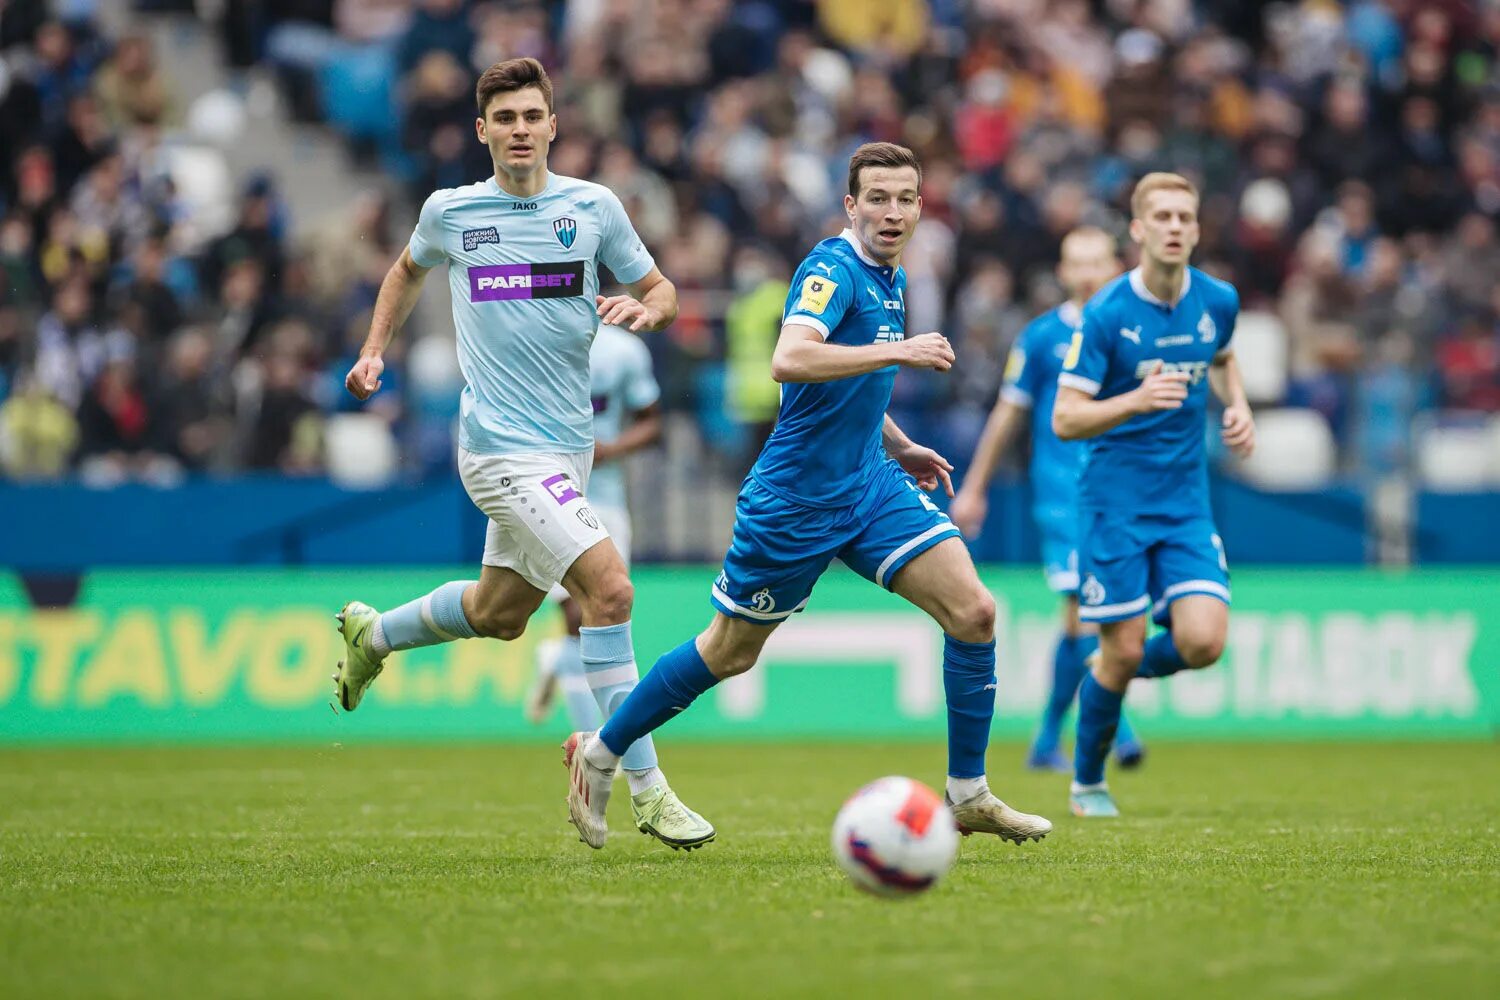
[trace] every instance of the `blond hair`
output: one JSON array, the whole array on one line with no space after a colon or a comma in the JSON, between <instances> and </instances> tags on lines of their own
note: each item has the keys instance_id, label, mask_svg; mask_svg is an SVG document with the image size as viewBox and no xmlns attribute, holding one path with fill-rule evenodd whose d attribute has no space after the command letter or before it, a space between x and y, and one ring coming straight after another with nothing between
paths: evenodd
<instances>
[{"instance_id":1,"label":"blond hair","mask_svg":"<svg viewBox=\"0 0 1500 1000\"><path fill-rule=\"evenodd\" d=\"M1163 190L1184 190L1198 200L1200 196L1197 187L1185 177L1179 174L1167 172L1152 172L1144 176L1137 184L1131 196L1131 209L1133 218L1142 218L1147 197L1153 192Z\"/></svg>"},{"instance_id":2,"label":"blond hair","mask_svg":"<svg viewBox=\"0 0 1500 1000\"><path fill-rule=\"evenodd\" d=\"M1066 255L1067 246L1080 242L1092 240L1103 240L1107 245L1111 253L1115 253L1117 249L1115 237L1110 233L1102 228L1092 225L1084 225L1075 228L1067 233L1061 242L1059 254Z\"/></svg>"}]
</instances>

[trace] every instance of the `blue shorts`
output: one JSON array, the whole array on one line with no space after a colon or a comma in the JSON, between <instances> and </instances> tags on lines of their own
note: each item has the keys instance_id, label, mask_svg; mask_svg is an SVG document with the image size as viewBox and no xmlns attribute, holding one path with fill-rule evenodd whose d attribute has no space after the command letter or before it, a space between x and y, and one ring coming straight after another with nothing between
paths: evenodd
<instances>
[{"instance_id":1,"label":"blue shorts","mask_svg":"<svg viewBox=\"0 0 1500 1000\"><path fill-rule=\"evenodd\" d=\"M1069 505L1037 505L1032 512L1040 534L1041 552L1045 578L1050 589L1057 594L1076 595L1079 587L1077 539L1078 525L1078 513L1076 507Z\"/></svg>"},{"instance_id":2,"label":"blue shorts","mask_svg":"<svg viewBox=\"0 0 1500 1000\"><path fill-rule=\"evenodd\" d=\"M836 508L809 507L783 498L762 487L753 477L746 480L738 497L732 543L711 593L712 605L725 615L759 623L779 622L804 608L815 584L836 557L860 574L888 590L895 575L907 562L948 537L960 537L959 531L897 463L888 459L873 475L858 503Z\"/></svg>"},{"instance_id":3,"label":"blue shorts","mask_svg":"<svg viewBox=\"0 0 1500 1000\"><path fill-rule=\"evenodd\" d=\"M1212 519L1207 514L1182 517L1085 510L1080 517L1079 569L1082 579L1080 590L1080 619L1096 623L1122 621L1150 612L1157 624L1169 625L1171 603L1190 594L1205 594L1230 604L1229 576L1223 546Z\"/></svg>"}]
</instances>

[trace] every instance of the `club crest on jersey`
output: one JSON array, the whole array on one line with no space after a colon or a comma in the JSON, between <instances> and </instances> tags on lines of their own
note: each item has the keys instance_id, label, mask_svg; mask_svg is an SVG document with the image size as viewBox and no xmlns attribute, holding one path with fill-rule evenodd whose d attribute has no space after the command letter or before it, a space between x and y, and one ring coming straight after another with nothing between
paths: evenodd
<instances>
[{"instance_id":1,"label":"club crest on jersey","mask_svg":"<svg viewBox=\"0 0 1500 1000\"><path fill-rule=\"evenodd\" d=\"M1205 310L1197 326L1197 330L1203 343L1210 343L1214 341L1217 335L1216 326L1209 314Z\"/></svg>"},{"instance_id":2,"label":"club crest on jersey","mask_svg":"<svg viewBox=\"0 0 1500 1000\"><path fill-rule=\"evenodd\" d=\"M553 222L554 232L563 249L570 249L575 241L577 233L577 223L572 217L562 217Z\"/></svg>"},{"instance_id":3,"label":"club crest on jersey","mask_svg":"<svg viewBox=\"0 0 1500 1000\"><path fill-rule=\"evenodd\" d=\"M482 244L496 244L501 243L496 227L486 227L486 228L466 230L462 232L462 242L465 251L472 251Z\"/></svg>"}]
</instances>

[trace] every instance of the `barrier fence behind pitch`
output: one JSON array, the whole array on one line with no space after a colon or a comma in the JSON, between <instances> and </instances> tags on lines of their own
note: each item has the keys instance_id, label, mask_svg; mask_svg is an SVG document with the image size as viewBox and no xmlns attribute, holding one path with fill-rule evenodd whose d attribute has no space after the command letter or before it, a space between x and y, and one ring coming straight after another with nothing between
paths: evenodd
<instances>
[{"instance_id":1,"label":"barrier fence behind pitch","mask_svg":"<svg viewBox=\"0 0 1500 1000\"><path fill-rule=\"evenodd\" d=\"M387 608L464 572L436 569L388 571L100 571L87 575L69 606L40 608L18 578L0 575L0 742L452 739L551 740L566 728L559 714L539 729L524 722L520 709L538 642L559 632L560 622L549 609L518 642L467 641L399 654L357 713L342 716L329 709L330 671L342 648L331 615L353 596ZM1215 669L1133 687L1129 709L1149 736L1205 738L1488 737L1500 727L1500 572L1246 571L1234 576L1235 605L1225 662ZM722 685L670 727L670 736L695 739L808 737L937 738L944 732L940 635L925 616L845 570L820 582L808 612L795 616L774 636L758 669ZM1032 571L987 571L1000 606L996 735L1019 738L1030 731L1047 687L1056 622L1055 602ZM710 567L638 569L635 641L642 668L707 622Z\"/></svg>"}]
</instances>

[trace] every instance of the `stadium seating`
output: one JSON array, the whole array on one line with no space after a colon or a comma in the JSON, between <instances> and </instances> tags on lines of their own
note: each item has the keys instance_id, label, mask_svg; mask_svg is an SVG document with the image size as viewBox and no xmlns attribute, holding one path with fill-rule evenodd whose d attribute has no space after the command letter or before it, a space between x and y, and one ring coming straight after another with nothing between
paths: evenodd
<instances>
[{"instance_id":1,"label":"stadium seating","mask_svg":"<svg viewBox=\"0 0 1500 1000\"><path fill-rule=\"evenodd\" d=\"M1241 464L1241 470L1247 479L1259 486L1270 489L1312 489L1328 485L1334 479L1337 455L1333 437L1326 420L1315 410L1299 408L1281 408L1261 411L1257 418L1257 444L1255 452Z\"/></svg>"}]
</instances>

